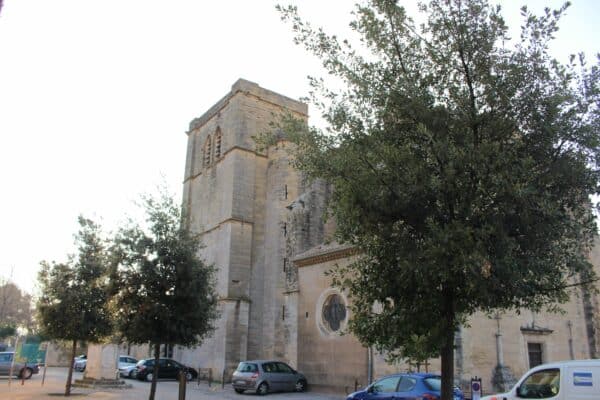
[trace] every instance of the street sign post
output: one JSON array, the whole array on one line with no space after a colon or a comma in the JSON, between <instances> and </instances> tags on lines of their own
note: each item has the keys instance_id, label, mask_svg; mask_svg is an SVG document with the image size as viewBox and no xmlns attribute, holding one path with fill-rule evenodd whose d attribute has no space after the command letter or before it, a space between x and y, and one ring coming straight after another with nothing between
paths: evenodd
<instances>
[{"instance_id":1,"label":"street sign post","mask_svg":"<svg viewBox=\"0 0 600 400\"><path fill-rule=\"evenodd\" d=\"M481 378L476 377L471 379L471 399L474 400L480 400L481 396Z\"/></svg>"}]
</instances>

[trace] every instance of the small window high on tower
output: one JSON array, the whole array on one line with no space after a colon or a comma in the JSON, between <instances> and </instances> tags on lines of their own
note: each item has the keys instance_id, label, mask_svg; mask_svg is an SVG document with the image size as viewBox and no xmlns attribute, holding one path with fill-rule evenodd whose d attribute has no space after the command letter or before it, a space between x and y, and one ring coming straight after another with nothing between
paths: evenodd
<instances>
[{"instance_id":1,"label":"small window high on tower","mask_svg":"<svg viewBox=\"0 0 600 400\"><path fill-rule=\"evenodd\" d=\"M211 153L212 149L211 144L211 138L209 135L205 143L203 155L203 165L205 166L209 166L211 162Z\"/></svg>"},{"instance_id":2,"label":"small window high on tower","mask_svg":"<svg viewBox=\"0 0 600 400\"><path fill-rule=\"evenodd\" d=\"M220 128L217 128L215 135L215 160L218 160L221 156L222 140L222 136Z\"/></svg>"}]
</instances>

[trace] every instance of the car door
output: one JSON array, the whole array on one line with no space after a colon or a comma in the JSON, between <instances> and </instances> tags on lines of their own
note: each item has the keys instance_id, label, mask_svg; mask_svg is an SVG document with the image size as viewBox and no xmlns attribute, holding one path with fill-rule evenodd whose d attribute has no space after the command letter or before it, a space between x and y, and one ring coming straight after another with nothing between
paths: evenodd
<instances>
[{"instance_id":1,"label":"car door","mask_svg":"<svg viewBox=\"0 0 600 400\"><path fill-rule=\"evenodd\" d=\"M166 378L177 378L177 374L179 370L178 365L177 363L172 360L168 360L164 359L166 360L160 360L164 362L164 364L161 364L161 369L165 368L164 369L164 376L161 372L161 377Z\"/></svg>"},{"instance_id":2,"label":"car door","mask_svg":"<svg viewBox=\"0 0 600 400\"><path fill-rule=\"evenodd\" d=\"M263 371L263 378L267 383L272 391L277 391L281 390L281 382L279 381L279 377L277 372L277 368L274 362L266 362L262 363L261 367Z\"/></svg>"},{"instance_id":3,"label":"car door","mask_svg":"<svg viewBox=\"0 0 600 400\"><path fill-rule=\"evenodd\" d=\"M396 398L397 390L400 379L400 376L392 376L383 378L377 381L369 387L368 392L366 398L368 400L391 400Z\"/></svg>"},{"instance_id":4,"label":"car door","mask_svg":"<svg viewBox=\"0 0 600 400\"><path fill-rule=\"evenodd\" d=\"M281 385L281 390L290 391L294 391L295 387L297 375L296 375L294 370L286 364L282 362L276 362L277 369L278 379Z\"/></svg>"},{"instance_id":5,"label":"car door","mask_svg":"<svg viewBox=\"0 0 600 400\"><path fill-rule=\"evenodd\" d=\"M10 371L10 367L12 359L11 354L9 353L0 353L0 375L8 375Z\"/></svg>"}]
</instances>

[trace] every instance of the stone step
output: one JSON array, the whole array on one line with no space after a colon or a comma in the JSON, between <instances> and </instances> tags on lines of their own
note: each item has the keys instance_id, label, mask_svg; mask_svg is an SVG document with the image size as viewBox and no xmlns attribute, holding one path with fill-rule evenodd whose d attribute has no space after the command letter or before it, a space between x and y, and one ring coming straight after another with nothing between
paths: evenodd
<instances>
[{"instance_id":1,"label":"stone step","mask_svg":"<svg viewBox=\"0 0 600 400\"><path fill-rule=\"evenodd\" d=\"M125 382L126 381L115 379L102 379L84 378L75 380L72 386L80 388L92 388L90 389L99 388L106 388L125 389L132 388L132 385Z\"/></svg>"}]
</instances>

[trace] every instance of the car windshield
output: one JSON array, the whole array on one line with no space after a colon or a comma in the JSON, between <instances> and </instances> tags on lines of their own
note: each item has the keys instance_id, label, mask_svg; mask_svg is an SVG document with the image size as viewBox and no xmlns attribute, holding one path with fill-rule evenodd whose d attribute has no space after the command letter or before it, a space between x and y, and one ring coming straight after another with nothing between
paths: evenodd
<instances>
[{"instance_id":1,"label":"car windshield","mask_svg":"<svg viewBox=\"0 0 600 400\"><path fill-rule=\"evenodd\" d=\"M429 377L424 379L424 381L426 385L430 390L439 391L441 390L441 377Z\"/></svg>"},{"instance_id":2,"label":"car windshield","mask_svg":"<svg viewBox=\"0 0 600 400\"><path fill-rule=\"evenodd\" d=\"M257 372L258 368L256 364L253 363L249 363L241 362L238 367L237 370L239 372Z\"/></svg>"}]
</instances>

